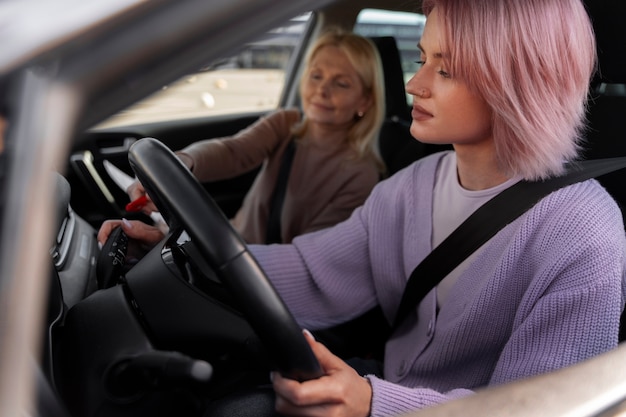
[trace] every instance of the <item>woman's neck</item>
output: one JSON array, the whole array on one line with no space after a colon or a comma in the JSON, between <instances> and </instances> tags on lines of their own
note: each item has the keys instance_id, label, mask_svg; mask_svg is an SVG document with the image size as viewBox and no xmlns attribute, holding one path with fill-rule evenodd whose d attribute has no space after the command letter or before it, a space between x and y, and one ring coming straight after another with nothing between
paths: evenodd
<instances>
[{"instance_id":1,"label":"woman's neck","mask_svg":"<svg viewBox=\"0 0 626 417\"><path fill-rule=\"evenodd\" d=\"M348 132L351 126L342 127L332 126L327 127L319 124L310 123L305 134L306 140L317 146L328 147L333 147L341 145L347 140Z\"/></svg>"},{"instance_id":2,"label":"woman's neck","mask_svg":"<svg viewBox=\"0 0 626 417\"><path fill-rule=\"evenodd\" d=\"M464 146L455 146L455 150L457 155L457 172L460 184L464 189L475 191L491 188L501 184L511 178L502 171L498 164L495 155L495 150L493 146L472 146L471 150Z\"/></svg>"}]
</instances>

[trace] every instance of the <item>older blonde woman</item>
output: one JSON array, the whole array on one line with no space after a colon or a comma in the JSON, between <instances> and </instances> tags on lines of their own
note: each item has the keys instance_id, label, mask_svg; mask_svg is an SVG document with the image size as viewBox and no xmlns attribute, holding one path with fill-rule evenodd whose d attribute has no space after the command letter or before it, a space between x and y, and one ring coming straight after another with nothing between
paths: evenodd
<instances>
[{"instance_id":1,"label":"older blonde woman","mask_svg":"<svg viewBox=\"0 0 626 417\"><path fill-rule=\"evenodd\" d=\"M295 236L329 227L348 218L354 209L362 204L380 178L384 166L377 154L376 140L384 117L384 84L380 60L375 46L367 39L352 33L332 30L323 34L311 48L300 86L302 109L280 109L270 114L232 137L205 140L193 144L177 153L179 157L201 182L230 178L262 166L257 178L245 198L242 206L232 221L234 226L248 243L290 242ZM295 143L295 147L284 198L277 236L270 236L267 231L272 199L286 151ZM145 193L141 184L135 183L128 191L131 198L136 199ZM154 204L148 204L143 211L156 211Z\"/></svg>"}]
</instances>

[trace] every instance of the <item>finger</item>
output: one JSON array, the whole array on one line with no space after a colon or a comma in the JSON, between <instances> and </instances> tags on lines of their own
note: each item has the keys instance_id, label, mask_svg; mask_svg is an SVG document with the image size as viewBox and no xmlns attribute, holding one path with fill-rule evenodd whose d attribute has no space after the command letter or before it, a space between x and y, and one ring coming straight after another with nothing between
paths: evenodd
<instances>
[{"instance_id":1,"label":"finger","mask_svg":"<svg viewBox=\"0 0 626 417\"><path fill-rule=\"evenodd\" d=\"M146 194L143 185L137 180L131 184L127 189L126 191L132 201L133 201L141 197Z\"/></svg>"},{"instance_id":2,"label":"finger","mask_svg":"<svg viewBox=\"0 0 626 417\"><path fill-rule=\"evenodd\" d=\"M114 219L112 220L107 220L103 222L98 232L97 236L97 240L100 245L104 245L110 234L112 230L121 225L122 221L118 219Z\"/></svg>"},{"instance_id":3,"label":"finger","mask_svg":"<svg viewBox=\"0 0 626 417\"><path fill-rule=\"evenodd\" d=\"M338 381L331 375L326 375L317 379L301 382L284 377L276 373L273 378L273 386L277 396L282 398L288 403L300 407L306 407L317 406L325 404L337 403L342 400L338 397L343 390L337 385Z\"/></svg>"},{"instance_id":4,"label":"finger","mask_svg":"<svg viewBox=\"0 0 626 417\"><path fill-rule=\"evenodd\" d=\"M124 231L129 238L135 239L150 245L151 246L155 244L163 238L164 234L156 227L137 220L130 221L122 218L121 225Z\"/></svg>"},{"instance_id":5,"label":"finger","mask_svg":"<svg viewBox=\"0 0 626 417\"><path fill-rule=\"evenodd\" d=\"M148 202L143 206L142 211L145 214L149 216L151 213L159 211L155 204L149 199L149 195L148 198Z\"/></svg>"},{"instance_id":6,"label":"finger","mask_svg":"<svg viewBox=\"0 0 626 417\"><path fill-rule=\"evenodd\" d=\"M325 402L327 398L321 397L314 397L311 393L317 390L309 386L314 383L313 381L299 382L279 375L275 375L272 382L276 396L276 404L279 411L284 412L288 409L296 408L313 407Z\"/></svg>"},{"instance_id":7,"label":"finger","mask_svg":"<svg viewBox=\"0 0 626 417\"><path fill-rule=\"evenodd\" d=\"M326 377L301 383L278 375L274 375L273 380L276 395L275 408L281 415L296 416L325 416L332 415L329 410L341 403L332 397L332 389L325 380Z\"/></svg>"},{"instance_id":8,"label":"finger","mask_svg":"<svg viewBox=\"0 0 626 417\"><path fill-rule=\"evenodd\" d=\"M314 337L309 331L305 329L303 333L311 348L314 354L317 358L324 371L327 375L329 373L334 369L341 368L347 365L342 359L334 355L326 346L321 343L317 342Z\"/></svg>"}]
</instances>

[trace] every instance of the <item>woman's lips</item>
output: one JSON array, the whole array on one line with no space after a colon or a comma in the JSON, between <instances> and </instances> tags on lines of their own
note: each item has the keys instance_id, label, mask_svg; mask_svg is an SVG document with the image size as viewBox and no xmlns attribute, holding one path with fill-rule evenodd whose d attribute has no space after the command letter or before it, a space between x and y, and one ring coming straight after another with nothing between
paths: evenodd
<instances>
[{"instance_id":1,"label":"woman's lips","mask_svg":"<svg viewBox=\"0 0 626 417\"><path fill-rule=\"evenodd\" d=\"M315 109L316 108L326 111L332 111L332 110L331 106L326 105L319 103L311 103L311 107L312 105Z\"/></svg>"},{"instance_id":2,"label":"woman's lips","mask_svg":"<svg viewBox=\"0 0 626 417\"><path fill-rule=\"evenodd\" d=\"M433 115L420 106L414 104L411 115L414 120L419 121L423 121L433 117Z\"/></svg>"}]
</instances>

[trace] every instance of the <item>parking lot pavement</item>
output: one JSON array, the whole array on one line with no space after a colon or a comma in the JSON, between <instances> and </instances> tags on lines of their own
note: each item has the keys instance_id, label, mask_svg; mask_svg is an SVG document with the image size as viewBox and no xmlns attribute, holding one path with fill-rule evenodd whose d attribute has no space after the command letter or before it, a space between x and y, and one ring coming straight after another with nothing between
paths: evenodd
<instances>
[{"instance_id":1,"label":"parking lot pavement","mask_svg":"<svg viewBox=\"0 0 626 417\"><path fill-rule=\"evenodd\" d=\"M191 118L232 113L239 113L268 110L277 108L284 81L284 72L280 70L256 69L226 69L198 73L186 76L133 106L126 109L96 127L108 127L169 120L184 118Z\"/></svg>"}]
</instances>

